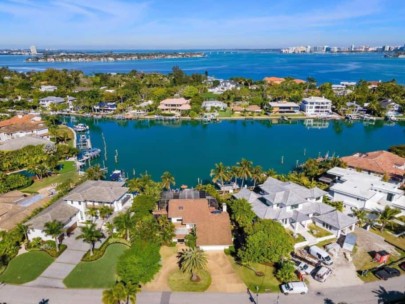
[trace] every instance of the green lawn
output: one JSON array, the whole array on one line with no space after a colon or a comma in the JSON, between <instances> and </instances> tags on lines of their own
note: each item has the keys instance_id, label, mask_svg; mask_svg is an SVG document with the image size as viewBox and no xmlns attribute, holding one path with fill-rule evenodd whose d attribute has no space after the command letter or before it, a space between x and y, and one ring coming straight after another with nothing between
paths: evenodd
<instances>
[{"instance_id":1,"label":"green lawn","mask_svg":"<svg viewBox=\"0 0 405 304\"><path fill-rule=\"evenodd\" d=\"M21 190L23 192L33 193L36 192L41 189L49 186L53 184L57 184L62 183L70 179L74 180L77 175L76 169L74 163L75 162L68 161L67 161L60 163L64 165L64 166L60 172L49 177L44 178L41 180L35 180L35 182L30 186Z\"/></svg>"},{"instance_id":2,"label":"green lawn","mask_svg":"<svg viewBox=\"0 0 405 304\"><path fill-rule=\"evenodd\" d=\"M219 117L231 117L232 115L232 111L228 109L229 110L223 111L219 111L218 114Z\"/></svg>"},{"instance_id":3,"label":"green lawn","mask_svg":"<svg viewBox=\"0 0 405 304\"><path fill-rule=\"evenodd\" d=\"M58 163L61 167L61 171L60 169L59 174L62 174L73 171L76 171L76 166L74 161L63 161Z\"/></svg>"},{"instance_id":4,"label":"green lawn","mask_svg":"<svg viewBox=\"0 0 405 304\"><path fill-rule=\"evenodd\" d=\"M231 256L228 257L235 271L250 290L256 291L259 286L259 292L278 292L280 291L279 287L281 283L274 275L275 267L270 265L258 264L256 263L250 266L257 272L262 272L265 276L257 276L254 271L246 267L237 264Z\"/></svg>"},{"instance_id":5,"label":"green lawn","mask_svg":"<svg viewBox=\"0 0 405 304\"><path fill-rule=\"evenodd\" d=\"M331 235L331 233L324 229L314 224L310 224L308 227L308 232L314 236L314 237L319 238L320 238Z\"/></svg>"},{"instance_id":6,"label":"green lawn","mask_svg":"<svg viewBox=\"0 0 405 304\"><path fill-rule=\"evenodd\" d=\"M93 262L82 262L77 265L69 275L65 278L64 283L68 288L109 288L114 285L116 278L116 265L119 257L128 247L122 244L112 244L108 246L103 257Z\"/></svg>"},{"instance_id":7,"label":"green lawn","mask_svg":"<svg viewBox=\"0 0 405 304\"><path fill-rule=\"evenodd\" d=\"M38 251L32 251L20 255L13 259L8 266L4 273L0 274L0 281L3 282L13 284L21 284L32 281L38 277L54 260L54 259L44 252Z\"/></svg>"},{"instance_id":8,"label":"green lawn","mask_svg":"<svg viewBox=\"0 0 405 304\"><path fill-rule=\"evenodd\" d=\"M205 271L202 271L198 273L200 280L199 282L192 282L190 279L190 275L179 270L177 270L170 274L168 281L169 286L172 291L181 292L202 292L206 290L210 286L211 282L211 277L209 273Z\"/></svg>"}]
</instances>

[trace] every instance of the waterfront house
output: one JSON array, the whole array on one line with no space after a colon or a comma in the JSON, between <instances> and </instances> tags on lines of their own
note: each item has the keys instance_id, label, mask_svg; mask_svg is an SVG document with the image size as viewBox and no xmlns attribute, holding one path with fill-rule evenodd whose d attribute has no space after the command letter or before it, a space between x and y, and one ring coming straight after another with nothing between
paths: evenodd
<instances>
[{"instance_id":1,"label":"waterfront house","mask_svg":"<svg viewBox=\"0 0 405 304\"><path fill-rule=\"evenodd\" d=\"M11 118L6 120L0 121L0 142L3 142L7 140L22 137L29 135L38 136L49 140L48 128L43 120L42 122L40 115L38 116L31 114L27 115L17 115Z\"/></svg>"},{"instance_id":2,"label":"waterfront house","mask_svg":"<svg viewBox=\"0 0 405 304\"><path fill-rule=\"evenodd\" d=\"M212 109L216 109L222 111L226 110L227 106L227 104L223 102L215 100L211 100L213 101L204 101L202 104L202 108L206 111L211 111Z\"/></svg>"},{"instance_id":3,"label":"waterfront house","mask_svg":"<svg viewBox=\"0 0 405 304\"><path fill-rule=\"evenodd\" d=\"M301 111L303 111L306 115L311 116L323 116L327 115L332 114L332 101L323 97L319 97L311 96L312 97L304 98L302 101L300 107Z\"/></svg>"},{"instance_id":4,"label":"waterfront house","mask_svg":"<svg viewBox=\"0 0 405 304\"><path fill-rule=\"evenodd\" d=\"M389 116L395 116L400 115L401 106L390 99L384 99L379 102L382 108L386 111L386 115Z\"/></svg>"},{"instance_id":5,"label":"waterfront house","mask_svg":"<svg viewBox=\"0 0 405 304\"><path fill-rule=\"evenodd\" d=\"M93 106L93 110L98 113L102 113L109 114L114 113L117 109L117 104L114 102L99 102L99 103Z\"/></svg>"},{"instance_id":6,"label":"waterfront house","mask_svg":"<svg viewBox=\"0 0 405 304\"><path fill-rule=\"evenodd\" d=\"M387 206L401 209L404 215L405 213L405 200L404 191L400 189L400 183L394 183L384 182L380 176L363 172L359 172L353 169L345 169L336 167L327 171L328 176L332 178L332 185L330 188L330 194L333 198L334 201L342 201L346 207L350 208L363 209L370 211L381 211Z\"/></svg>"},{"instance_id":7,"label":"waterfront house","mask_svg":"<svg viewBox=\"0 0 405 304\"><path fill-rule=\"evenodd\" d=\"M299 105L296 104L296 103L284 101L279 101L275 102L269 102L269 103L271 114L294 114L299 113Z\"/></svg>"},{"instance_id":8,"label":"waterfront house","mask_svg":"<svg viewBox=\"0 0 405 304\"><path fill-rule=\"evenodd\" d=\"M53 96L46 96L48 97L41 98L39 101L40 106L47 108L48 108L52 105L56 105L61 104L67 102L69 105L70 108L72 103L73 102L77 99L76 98L69 96L68 96L65 98Z\"/></svg>"},{"instance_id":9,"label":"waterfront house","mask_svg":"<svg viewBox=\"0 0 405 304\"><path fill-rule=\"evenodd\" d=\"M124 182L98 181L87 181L74 189L67 195L64 197L64 201L69 205L79 209L79 222L84 222L90 219L87 213L88 209L93 208L99 208L102 206L109 206L116 212L121 211L126 203L131 204L132 195L128 193L128 188L124 186Z\"/></svg>"},{"instance_id":10,"label":"waterfront house","mask_svg":"<svg viewBox=\"0 0 405 304\"><path fill-rule=\"evenodd\" d=\"M57 87L52 85L41 85L40 89L38 89L42 92L53 92L57 90Z\"/></svg>"},{"instance_id":11,"label":"waterfront house","mask_svg":"<svg viewBox=\"0 0 405 304\"><path fill-rule=\"evenodd\" d=\"M50 237L45 235L43 230L46 223L55 220L63 222L65 230L70 231L92 219L88 214L88 211L91 207L97 209L103 206L108 206L112 208L114 212L119 212L125 207L130 205L132 201L132 195L128 193L128 188L124 187L124 182L98 181L94 181L88 180L74 189L65 196L53 204L42 211L27 222L30 227L28 234L30 240L36 237L40 237L45 240L50 239Z\"/></svg>"},{"instance_id":12,"label":"waterfront house","mask_svg":"<svg viewBox=\"0 0 405 304\"><path fill-rule=\"evenodd\" d=\"M176 113L178 113L191 110L190 101L183 98L169 98L160 102L160 104L157 108L165 112Z\"/></svg>"},{"instance_id":13,"label":"waterfront house","mask_svg":"<svg viewBox=\"0 0 405 304\"><path fill-rule=\"evenodd\" d=\"M367 110L367 109L361 106L354 101L355 102L347 102L344 109L341 110L346 114L366 114Z\"/></svg>"},{"instance_id":14,"label":"waterfront house","mask_svg":"<svg viewBox=\"0 0 405 304\"><path fill-rule=\"evenodd\" d=\"M173 241L180 243L184 242L186 236L194 229L197 237L196 245L203 250L208 251L222 251L233 244L231 230L231 225L229 215L227 212L226 206L224 203L222 210L218 210L210 206L208 199L171 199L168 204L168 217L175 226L175 233L176 235Z\"/></svg>"},{"instance_id":15,"label":"waterfront house","mask_svg":"<svg viewBox=\"0 0 405 304\"><path fill-rule=\"evenodd\" d=\"M262 112L262 108L261 110L260 106L256 105L251 105L247 106L245 110L246 110L246 112L254 113L259 114Z\"/></svg>"},{"instance_id":16,"label":"waterfront house","mask_svg":"<svg viewBox=\"0 0 405 304\"><path fill-rule=\"evenodd\" d=\"M231 106L231 108L232 112L236 114L240 114L246 111L247 110L243 107L238 105L235 105Z\"/></svg>"},{"instance_id":17,"label":"waterfront house","mask_svg":"<svg viewBox=\"0 0 405 304\"><path fill-rule=\"evenodd\" d=\"M387 175L392 179L400 182L404 182L405 170L405 158L399 156L390 152L386 151L373 151L375 152L361 153L357 153L350 156L342 157L341 160L350 168L365 171L366 173L380 175L380 176Z\"/></svg>"},{"instance_id":18,"label":"waterfront house","mask_svg":"<svg viewBox=\"0 0 405 304\"><path fill-rule=\"evenodd\" d=\"M283 182L273 178L269 177L266 182L258 186L257 190L252 191L245 188L232 195L238 199L245 199L252 205L252 209L259 218L275 220L279 222L285 227L297 233L307 230L309 224L313 223L329 231L338 237L342 234L352 233L357 219L348 216L335 210L335 208L323 203L323 198L327 193L317 187L310 189L296 184L292 182Z\"/></svg>"}]
</instances>

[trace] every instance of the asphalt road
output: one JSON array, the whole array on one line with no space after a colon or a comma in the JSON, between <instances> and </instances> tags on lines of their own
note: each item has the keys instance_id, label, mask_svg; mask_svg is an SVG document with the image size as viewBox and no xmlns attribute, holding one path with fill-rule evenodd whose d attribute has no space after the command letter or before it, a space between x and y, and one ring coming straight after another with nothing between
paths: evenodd
<instances>
[{"instance_id":1,"label":"asphalt road","mask_svg":"<svg viewBox=\"0 0 405 304\"><path fill-rule=\"evenodd\" d=\"M232 294L218 293L193 293L143 292L137 295L137 304L239 304L260 303L273 304L313 304L317 303L332 304L345 303L350 304L365 303L363 304L382 303L386 300L397 299L401 297L405 297L405 278L403 276L385 281L381 281L354 286L341 288L330 288L320 291L312 290L306 295L291 295L287 296L274 294L260 294L257 301L256 294L252 294L252 299L247 293L236 293ZM101 303L102 290L92 290L86 289L80 290L52 288L44 288L23 286L3 285L0 288L0 304L37 304L43 299L48 299L48 304L58 304Z\"/></svg>"}]
</instances>

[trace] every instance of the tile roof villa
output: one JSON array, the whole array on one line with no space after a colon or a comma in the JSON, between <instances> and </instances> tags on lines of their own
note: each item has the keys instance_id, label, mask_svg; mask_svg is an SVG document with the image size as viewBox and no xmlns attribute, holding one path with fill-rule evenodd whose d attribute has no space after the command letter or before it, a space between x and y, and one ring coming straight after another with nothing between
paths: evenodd
<instances>
[{"instance_id":1,"label":"tile roof villa","mask_svg":"<svg viewBox=\"0 0 405 304\"><path fill-rule=\"evenodd\" d=\"M170 111L178 112L191 110L190 101L183 98L171 98L163 100L159 103L161 104L157 108L163 111L167 111L172 112Z\"/></svg>"},{"instance_id":2,"label":"tile roof villa","mask_svg":"<svg viewBox=\"0 0 405 304\"><path fill-rule=\"evenodd\" d=\"M258 186L258 192L251 191L245 188L232 195L238 199L245 199L252 205L252 209L259 218L276 220L286 227L297 233L306 229L308 224L312 222L330 231L338 237L341 233L346 234L352 231L357 220L344 214L339 212L338 216L341 220L337 222L334 219L335 215L325 216L327 214L337 212L334 208L322 202L323 196L328 194L317 187L309 189L291 182L283 182L273 178L269 177L264 184Z\"/></svg>"},{"instance_id":3,"label":"tile roof villa","mask_svg":"<svg viewBox=\"0 0 405 304\"><path fill-rule=\"evenodd\" d=\"M192 228L196 228L197 246L204 250L223 250L233 244L232 240L231 227L229 215L226 211L226 207L221 211L211 208L207 199L173 199L169 201L168 208L168 217L176 227L176 237L175 241L182 242L187 234L189 234Z\"/></svg>"},{"instance_id":4,"label":"tile roof villa","mask_svg":"<svg viewBox=\"0 0 405 304\"><path fill-rule=\"evenodd\" d=\"M403 181L405 173L405 158L399 156L390 152L384 151L374 151L376 152L361 153L357 153L351 156L342 157L341 160L346 163L348 167L362 170L367 172L381 175L388 174L393 178L398 180Z\"/></svg>"},{"instance_id":5,"label":"tile roof villa","mask_svg":"<svg viewBox=\"0 0 405 304\"><path fill-rule=\"evenodd\" d=\"M45 123L41 119L41 117L31 114L26 115L18 115L6 120L0 122L0 142L10 139L22 137L28 135L34 135L44 137L48 137L48 128Z\"/></svg>"}]
</instances>

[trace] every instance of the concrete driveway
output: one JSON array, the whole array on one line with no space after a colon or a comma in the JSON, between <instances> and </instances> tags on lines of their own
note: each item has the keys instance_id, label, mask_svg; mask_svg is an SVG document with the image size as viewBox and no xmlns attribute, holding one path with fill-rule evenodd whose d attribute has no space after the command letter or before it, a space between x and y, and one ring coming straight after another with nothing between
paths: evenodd
<instances>
[{"instance_id":1,"label":"concrete driveway","mask_svg":"<svg viewBox=\"0 0 405 304\"><path fill-rule=\"evenodd\" d=\"M26 286L37 287L44 287L65 288L63 281L67 276L76 266L80 262L82 257L89 249L89 245L81 240L76 240L77 230L70 237L66 238L63 243L67 245L67 249L34 281L25 284Z\"/></svg>"},{"instance_id":2,"label":"concrete driveway","mask_svg":"<svg viewBox=\"0 0 405 304\"><path fill-rule=\"evenodd\" d=\"M333 273L325 282L319 282L312 278L308 276L310 284L310 289L321 290L327 288L333 288L353 286L365 284L357 275L356 269L353 263L349 261L344 257L343 250L340 250L337 256L333 257L333 264L327 267L331 268Z\"/></svg>"}]
</instances>

